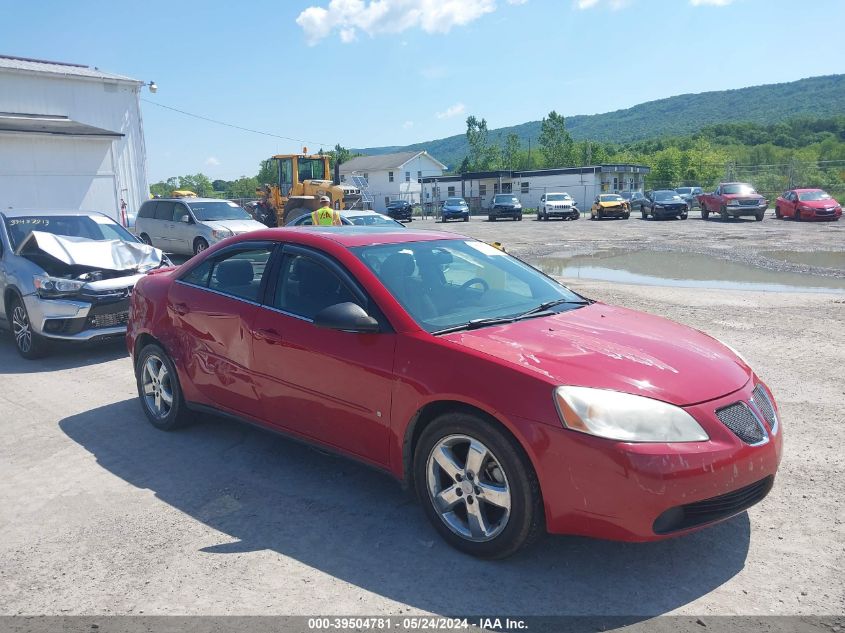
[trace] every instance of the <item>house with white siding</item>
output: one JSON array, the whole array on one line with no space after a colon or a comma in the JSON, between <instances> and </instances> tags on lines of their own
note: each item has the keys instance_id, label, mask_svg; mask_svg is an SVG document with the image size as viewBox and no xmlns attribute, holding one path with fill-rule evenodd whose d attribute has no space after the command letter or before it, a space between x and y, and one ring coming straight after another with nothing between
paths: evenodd
<instances>
[{"instance_id":1,"label":"house with white siding","mask_svg":"<svg viewBox=\"0 0 845 633\"><path fill-rule=\"evenodd\" d=\"M498 193L511 193L517 196L525 208L536 208L542 195L548 192L567 192L572 196L582 211L588 210L599 193L620 193L626 191L643 191L645 175L651 171L648 166L629 164L604 164L590 166L518 171L502 170L479 172L468 172L463 174L423 178L421 195L424 203L430 203L435 210L446 197L459 196L465 198L473 210L481 210L490 208L493 196Z\"/></svg>"},{"instance_id":2,"label":"house with white siding","mask_svg":"<svg viewBox=\"0 0 845 633\"><path fill-rule=\"evenodd\" d=\"M145 82L81 65L0 55L0 208L102 211L120 221L123 203L128 214L135 214L148 195L145 148L140 108L140 91Z\"/></svg>"},{"instance_id":3,"label":"house with white siding","mask_svg":"<svg viewBox=\"0 0 845 633\"><path fill-rule=\"evenodd\" d=\"M421 202L422 179L442 176L446 166L424 151L398 153L355 157L339 166L340 181L353 184L352 176L362 176L368 183L367 191L373 198L373 209L381 212L385 211L387 203L394 200L406 200L416 205Z\"/></svg>"}]
</instances>

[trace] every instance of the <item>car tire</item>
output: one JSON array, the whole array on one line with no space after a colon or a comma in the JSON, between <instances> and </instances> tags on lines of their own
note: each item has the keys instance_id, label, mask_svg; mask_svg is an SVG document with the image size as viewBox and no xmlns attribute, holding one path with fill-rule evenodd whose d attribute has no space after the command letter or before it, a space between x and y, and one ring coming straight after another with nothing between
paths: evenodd
<instances>
[{"instance_id":1,"label":"car tire","mask_svg":"<svg viewBox=\"0 0 845 633\"><path fill-rule=\"evenodd\" d=\"M709 216L709 210L702 208L701 211L701 219L704 220L708 220Z\"/></svg>"},{"instance_id":2,"label":"car tire","mask_svg":"<svg viewBox=\"0 0 845 633\"><path fill-rule=\"evenodd\" d=\"M756 213L755 220L759 222L764 220L765 212L762 212L757 214Z\"/></svg>"},{"instance_id":3,"label":"car tire","mask_svg":"<svg viewBox=\"0 0 845 633\"><path fill-rule=\"evenodd\" d=\"M523 217L521 213L514 219L517 221L522 221Z\"/></svg>"},{"instance_id":4,"label":"car tire","mask_svg":"<svg viewBox=\"0 0 845 633\"><path fill-rule=\"evenodd\" d=\"M494 216L488 216L488 221L490 222L494 222L496 221L496 217Z\"/></svg>"},{"instance_id":5,"label":"car tire","mask_svg":"<svg viewBox=\"0 0 845 633\"><path fill-rule=\"evenodd\" d=\"M142 242L146 244L151 246L152 242L149 236L145 233L141 233L139 237Z\"/></svg>"},{"instance_id":6,"label":"car tire","mask_svg":"<svg viewBox=\"0 0 845 633\"><path fill-rule=\"evenodd\" d=\"M720 209L720 217L721 221L727 221L728 219L728 214L725 206L721 206Z\"/></svg>"},{"instance_id":7,"label":"car tire","mask_svg":"<svg viewBox=\"0 0 845 633\"><path fill-rule=\"evenodd\" d=\"M33 360L43 357L48 352L48 342L41 336L34 332L24 303L20 296L14 295L9 307L8 318L16 349L21 357L27 360Z\"/></svg>"},{"instance_id":8,"label":"car tire","mask_svg":"<svg viewBox=\"0 0 845 633\"><path fill-rule=\"evenodd\" d=\"M797 222L801 222L802 221L801 212L796 208L793 213L793 220Z\"/></svg>"},{"instance_id":9,"label":"car tire","mask_svg":"<svg viewBox=\"0 0 845 633\"><path fill-rule=\"evenodd\" d=\"M135 368L137 389L141 406L150 423L160 430L171 431L186 425L191 421L192 416L185 403L175 366L165 351L158 344L148 344L140 351Z\"/></svg>"},{"instance_id":10,"label":"car tire","mask_svg":"<svg viewBox=\"0 0 845 633\"><path fill-rule=\"evenodd\" d=\"M679 218L681 220L686 220L688 217L688 212L680 215Z\"/></svg>"},{"instance_id":11,"label":"car tire","mask_svg":"<svg viewBox=\"0 0 845 633\"><path fill-rule=\"evenodd\" d=\"M628 220L630 216L630 213L624 213L622 217L623 219Z\"/></svg>"},{"instance_id":12,"label":"car tire","mask_svg":"<svg viewBox=\"0 0 845 633\"><path fill-rule=\"evenodd\" d=\"M776 206L775 211L775 215L776 219L783 219L783 216L779 206Z\"/></svg>"},{"instance_id":13,"label":"car tire","mask_svg":"<svg viewBox=\"0 0 845 633\"><path fill-rule=\"evenodd\" d=\"M203 237L199 237L194 240L193 247L194 255L198 255L209 247L208 243Z\"/></svg>"},{"instance_id":14,"label":"car tire","mask_svg":"<svg viewBox=\"0 0 845 633\"><path fill-rule=\"evenodd\" d=\"M496 559L509 556L538 538L544 531L544 517L539 483L530 461L515 440L494 424L471 414L455 412L441 415L424 429L415 448L413 470L416 493L428 518L444 540L460 551L479 558ZM453 490L454 495L445 495L446 499L454 502L449 513L436 500L438 493ZM474 455L484 452L480 460L472 459L480 472L474 474L467 466L471 449ZM477 516L483 519L483 525L470 521ZM435 459L436 454L444 459Z\"/></svg>"}]
</instances>

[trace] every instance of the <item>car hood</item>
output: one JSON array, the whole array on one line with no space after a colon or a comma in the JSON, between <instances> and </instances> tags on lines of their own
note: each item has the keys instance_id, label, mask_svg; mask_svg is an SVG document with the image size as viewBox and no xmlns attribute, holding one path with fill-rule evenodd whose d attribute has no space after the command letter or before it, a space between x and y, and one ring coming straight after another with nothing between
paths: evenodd
<instances>
[{"instance_id":1,"label":"car hood","mask_svg":"<svg viewBox=\"0 0 845 633\"><path fill-rule=\"evenodd\" d=\"M267 228L265 225L251 219L245 219L243 220L228 220L206 221L202 222L203 225L215 230L227 230L231 231L235 234L239 234Z\"/></svg>"},{"instance_id":2,"label":"car hood","mask_svg":"<svg viewBox=\"0 0 845 633\"><path fill-rule=\"evenodd\" d=\"M834 208L839 206L838 202L833 198L825 200L803 201L799 201L799 205L811 208L818 209L823 209Z\"/></svg>"},{"instance_id":3,"label":"car hood","mask_svg":"<svg viewBox=\"0 0 845 633\"><path fill-rule=\"evenodd\" d=\"M751 370L728 348L706 334L657 316L598 303L550 316L523 320L508 324L442 335L443 339L473 349L530 372L554 385L572 385L615 390L657 399L681 406L715 399L740 389L751 378Z\"/></svg>"},{"instance_id":4,"label":"car hood","mask_svg":"<svg viewBox=\"0 0 845 633\"><path fill-rule=\"evenodd\" d=\"M765 198L762 195L754 193L756 194L748 194L744 195L736 194L724 194L723 197L727 200L756 199L761 200Z\"/></svg>"},{"instance_id":5,"label":"car hood","mask_svg":"<svg viewBox=\"0 0 845 633\"><path fill-rule=\"evenodd\" d=\"M620 206L625 203L622 202L624 201L600 201L599 204L602 207L615 207Z\"/></svg>"},{"instance_id":6,"label":"car hood","mask_svg":"<svg viewBox=\"0 0 845 633\"><path fill-rule=\"evenodd\" d=\"M445 205L444 204L443 209L447 210L456 211L469 211L468 207L459 205Z\"/></svg>"}]
</instances>

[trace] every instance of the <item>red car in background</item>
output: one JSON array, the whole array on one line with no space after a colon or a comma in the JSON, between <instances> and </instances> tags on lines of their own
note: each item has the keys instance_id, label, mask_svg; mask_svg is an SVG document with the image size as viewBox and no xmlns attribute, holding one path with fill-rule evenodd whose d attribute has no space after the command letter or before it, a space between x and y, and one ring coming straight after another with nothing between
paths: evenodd
<instances>
[{"instance_id":1,"label":"red car in background","mask_svg":"<svg viewBox=\"0 0 845 633\"><path fill-rule=\"evenodd\" d=\"M150 274L139 281L133 294L127 337L142 409L154 427L171 431L201 412L222 413L347 454L378 468L414 488L430 521L445 540L466 553L490 559L509 555L545 531L631 541L649 541L679 535L734 516L764 498L771 489L781 456L782 433L776 405L768 388L732 349L703 333L662 318L586 299L530 266L485 243L447 232L351 227L260 230L222 241L178 268Z\"/></svg>"},{"instance_id":2,"label":"red car in background","mask_svg":"<svg viewBox=\"0 0 845 633\"><path fill-rule=\"evenodd\" d=\"M830 194L820 189L794 189L786 192L776 199L775 214L778 219L791 218L797 221L806 220L838 220L842 214L842 207Z\"/></svg>"}]
</instances>

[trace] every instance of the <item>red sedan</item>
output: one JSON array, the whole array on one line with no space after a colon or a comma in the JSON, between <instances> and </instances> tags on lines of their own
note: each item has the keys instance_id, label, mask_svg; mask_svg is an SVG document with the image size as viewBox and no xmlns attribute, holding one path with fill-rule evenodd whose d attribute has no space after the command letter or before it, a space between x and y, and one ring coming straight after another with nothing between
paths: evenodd
<instances>
[{"instance_id":1,"label":"red sedan","mask_svg":"<svg viewBox=\"0 0 845 633\"><path fill-rule=\"evenodd\" d=\"M786 192L776 199L775 214L778 219L791 218L797 221L806 220L838 220L842 214L842 207L830 194L820 189L795 189Z\"/></svg>"},{"instance_id":2,"label":"red sedan","mask_svg":"<svg viewBox=\"0 0 845 633\"><path fill-rule=\"evenodd\" d=\"M147 275L133 292L127 338L142 408L154 426L170 431L202 412L222 413L353 456L387 472L415 490L433 525L448 542L467 553L488 558L507 556L545 531L642 542L677 535L732 517L764 498L771 488L781 455L782 431L772 393L734 351L709 336L665 319L585 299L519 260L487 244L446 232L340 227L306 231L276 228L227 239L179 267Z\"/></svg>"}]
</instances>

